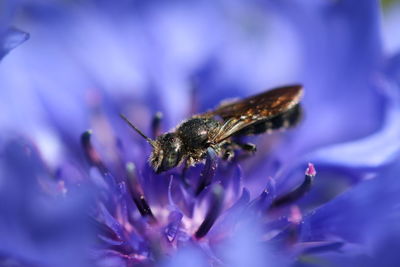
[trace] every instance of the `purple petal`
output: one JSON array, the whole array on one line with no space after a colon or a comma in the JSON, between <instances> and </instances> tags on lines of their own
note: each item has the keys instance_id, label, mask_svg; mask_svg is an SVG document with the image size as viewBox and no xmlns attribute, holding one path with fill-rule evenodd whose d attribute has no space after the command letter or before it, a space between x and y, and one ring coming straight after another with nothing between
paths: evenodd
<instances>
[{"instance_id":1,"label":"purple petal","mask_svg":"<svg viewBox=\"0 0 400 267\"><path fill-rule=\"evenodd\" d=\"M250 216L246 220L241 222L232 235L227 241L218 248L218 254L227 265L234 267L239 267L252 266L257 267L273 265L274 266L283 266L284 261L277 256L277 254L273 253L266 244L261 242L262 230L261 226Z\"/></svg>"},{"instance_id":2,"label":"purple petal","mask_svg":"<svg viewBox=\"0 0 400 267\"><path fill-rule=\"evenodd\" d=\"M200 174L199 181L199 183L196 189L195 194L197 196L208 186L211 184L213 178L214 178L218 162L217 154L216 153L213 149L209 148L207 150L207 156L206 163L203 169Z\"/></svg>"},{"instance_id":3,"label":"purple petal","mask_svg":"<svg viewBox=\"0 0 400 267\"><path fill-rule=\"evenodd\" d=\"M172 211L169 216L168 221L169 219L169 223L165 229L165 234L169 242L173 242L177 235L181 222L183 216L182 213L176 211Z\"/></svg>"},{"instance_id":4,"label":"purple petal","mask_svg":"<svg viewBox=\"0 0 400 267\"><path fill-rule=\"evenodd\" d=\"M199 239L203 238L209 231L214 224L221 212L223 207L224 195L224 190L222 186L218 184L214 184L211 189L211 197L210 204L209 204L207 212L203 221L197 230L195 234L195 237Z\"/></svg>"},{"instance_id":5,"label":"purple petal","mask_svg":"<svg viewBox=\"0 0 400 267\"><path fill-rule=\"evenodd\" d=\"M399 121L400 113L400 102L392 102L387 108L387 114L385 119L383 128L377 132L364 138L346 143L337 144L330 146L326 146L313 152L307 156L307 158L317 163L336 165L348 167L365 168L376 168L389 163L395 159L400 153L400 125Z\"/></svg>"},{"instance_id":6,"label":"purple petal","mask_svg":"<svg viewBox=\"0 0 400 267\"><path fill-rule=\"evenodd\" d=\"M301 55L303 61L302 68L303 72L301 79L305 87L304 107L307 115L299 130L298 138L302 141L301 147L315 147L320 145L346 141L364 136L371 133L381 126L382 111L384 100L378 91L374 82L374 76L380 69L383 58L380 34L380 21L379 2L372 0L367 0L361 8L356 1L341 1L337 2L315 1L311 2L295 1L282 1L276 2L277 8L283 15L291 20L301 39L300 44L302 51ZM369 118L361 121L360 118Z\"/></svg>"},{"instance_id":7,"label":"purple petal","mask_svg":"<svg viewBox=\"0 0 400 267\"><path fill-rule=\"evenodd\" d=\"M14 28L10 28L2 32L0 32L0 60L8 53L13 49L15 48L24 42L29 39L29 34L18 29Z\"/></svg>"},{"instance_id":8,"label":"purple petal","mask_svg":"<svg viewBox=\"0 0 400 267\"><path fill-rule=\"evenodd\" d=\"M165 267L185 267L189 265L195 267L201 267L208 266L208 264L207 260L205 256L200 250L190 247L185 247L187 248L180 249L175 255L168 259L160 266Z\"/></svg>"},{"instance_id":9,"label":"purple petal","mask_svg":"<svg viewBox=\"0 0 400 267\"><path fill-rule=\"evenodd\" d=\"M326 239L332 236L336 236L350 242L359 242L363 243L367 241L370 235L380 229L385 233L390 233L384 226L394 224L398 219L400 213L398 211L400 200L399 196L400 184L398 181L398 176L399 164L388 167L374 179L365 181L354 188L341 195L309 215L305 220L304 226L303 239L309 241L317 241Z\"/></svg>"},{"instance_id":10,"label":"purple petal","mask_svg":"<svg viewBox=\"0 0 400 267\"><path fill-rule=\"evenodd\" d=\"M6 257L21 259L29 264L36 263L40 265L66 266L70 264L84 266L86 257L85 251L92 245L93 232L88 217L91 192L83 186L71 190L67 189L65 194L54 195L54 191L47 195L46 188L55 182L42 162L35 148L25 140L17 139L8 142L1 148L0 169L2 179L0 183L0 218L0 249Z\"/></svg>"}]
</instances>

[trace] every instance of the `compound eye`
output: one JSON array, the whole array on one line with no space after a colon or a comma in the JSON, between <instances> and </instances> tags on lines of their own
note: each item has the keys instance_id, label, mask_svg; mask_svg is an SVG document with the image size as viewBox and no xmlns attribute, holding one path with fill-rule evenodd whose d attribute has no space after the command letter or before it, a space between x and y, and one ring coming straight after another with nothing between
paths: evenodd
<instances>
[{"instance_id":1,"label":"compound eye","mask_svg":"<svg viewBox=\"0 0 400 267\"><path fill-rule=\"evenodd\" d=\"M163 161L163 169L166 170L170 169L178 165L180 157L179 151L177 150L171 150L166 156Z\"/></svg>"},{"instance_id":2,"label":"compound eye","mask_svg":"<svg viewBox=\"0 0 400 267\"><path fill-rule=\"evenodd\" d=\"M168 167L172 167L177 165L178 157L178 153L176 152L172 152L168 155L167 159L167 163Z\"/></svg>"},{"instance_id":3,"label":"compound eye","mask_svg":"<svg viewBox=\"0 0 400 267\"><path fill-rule=\"evenodd\" d=\"M159 173L170 169L178 165L182 156L181 151L181 143L180 139L175 136L176 135L172 133L168 133L159 138L163 153L163 157L159 157L160 160L161 158L161 165L155 168L157 173Z\"/></svg>"}]
</instances>

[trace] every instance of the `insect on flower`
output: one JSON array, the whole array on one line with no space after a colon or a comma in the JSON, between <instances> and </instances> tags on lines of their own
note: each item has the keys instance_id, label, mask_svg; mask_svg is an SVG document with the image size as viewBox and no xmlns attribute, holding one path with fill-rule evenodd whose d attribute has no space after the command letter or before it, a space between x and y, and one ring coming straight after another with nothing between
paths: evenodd
<instances>
[{"instance_id":1,"label":"insect on flower","mask_svg":"<svg viewBox=\"0 0 400 267\"><path fill-rule=\"evenodd\" d=\"M207 149L211 148L220 156L225 159L232 158L236 149L240 149L248 151L256 151L255 145L248 143L242 143L232 138L234 137L259 134L275 130L284 129L295 125L299 120L301 116L301 108L299 103L303 92L302 86L298 85L292 85L278 88L268 91L240 100L220 105L216 109L200 114L194 116L178 125L174 131L165 133L157 137L154 141L148 137L129 121L122 113L121 117L153 147L149 162L157 173L161 173L177 166L184 162L186 167L191 166L206 159Z\"/></svg>"}]
</instances>

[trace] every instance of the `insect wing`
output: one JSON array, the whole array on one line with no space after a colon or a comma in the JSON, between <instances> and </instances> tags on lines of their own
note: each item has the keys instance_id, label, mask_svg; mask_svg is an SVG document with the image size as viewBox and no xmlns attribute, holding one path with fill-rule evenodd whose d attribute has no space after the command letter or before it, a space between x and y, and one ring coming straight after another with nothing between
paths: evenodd
<instances>
[{"instance_id":1,"label":"insect wing","mask_svg":"<svg viewBox=\"0 0 400 267\"><path fill-rule=\"evenodd\" d=\"M253 125L270 119L285 113L298 105L303 93L302 85L294 85L292 86L280 87L257 95L234 102L222 105L218 107L214 110L200 115L205 117L219 116L224 120L224 124L214 138L214 142L219 142Z\"/></svg>"}]
</instances>

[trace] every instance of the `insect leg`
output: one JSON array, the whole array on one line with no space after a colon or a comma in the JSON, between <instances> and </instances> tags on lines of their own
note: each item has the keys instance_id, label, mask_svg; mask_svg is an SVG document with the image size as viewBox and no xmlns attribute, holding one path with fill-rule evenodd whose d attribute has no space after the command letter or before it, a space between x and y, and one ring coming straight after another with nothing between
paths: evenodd
<instances>
[{"instance_id":1,"label":"insect leg","mask_svg":"<svg viewBox=\"0 0 400 267\"><path fill-rule=\"evenodd\" d=\"M234 151L234 147L233 143L229 142L226 142L220 146L220 150L221 150L220 154L222 155L222 159L225 160L231 160L234 156L235 155Z\"/></svg>"},{"instance_id":2,"label":"insect leg","mask_svg":"<svg viewBox=\"0 0 400 267\"><path fill-rule=\"evenodd\" d=\"M232 148L232 149L241 150L248 152L252 152L252 153L256 152L257 149L255 144L249 143L244 143L239 140L233 140L235 141L231 141L230 144Z\"/></svg>"},{"instance_id":3,"label":"insect leg","mask_svg":"<svg viewBox=\"0 0 400 267\"><path fill-rule=\"evenodd\" d=\"M236 142L235 144L240 148L245 151L250 152L254 152L252 153L256 152L257 149L255 144L249 143L244 143Z\"/></svg>"},{"instance_id":4,"label":"insect leg","mask_svg":"<svg viewBox=\"0 0 400 267\"><path fill-rule=\"evenodd\" d=\"M228 149L226 150L225 150L223 155L222 158L223 160L227 160L227 161L231 160L234 156L235 154L233 149Z\"/></svg>"}]
</instances>

